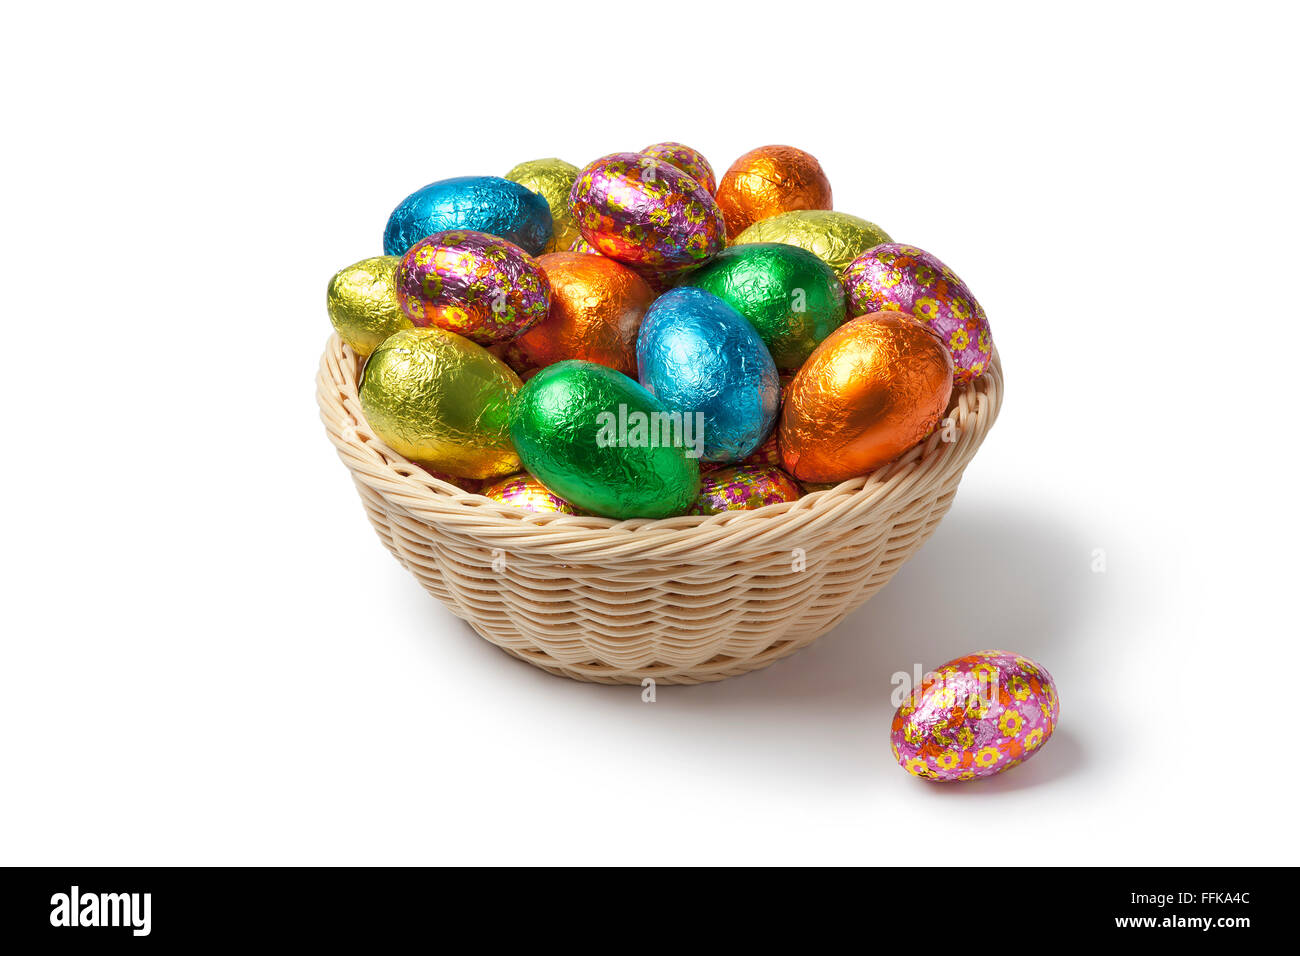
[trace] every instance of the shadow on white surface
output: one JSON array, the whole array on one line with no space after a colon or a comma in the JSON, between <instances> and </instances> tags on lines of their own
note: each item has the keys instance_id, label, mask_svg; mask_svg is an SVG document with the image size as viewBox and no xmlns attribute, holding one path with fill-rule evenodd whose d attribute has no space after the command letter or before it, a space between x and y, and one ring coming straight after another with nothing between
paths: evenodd
<instances>
[{"instance_id":1,"label":"shadow on white surface","mask_svg":"<svg viewBox=\"0 0 1300 956\"><path fill-rule=\"evenodd\" d=\"M1004 648L1038 660L1049 670L1068 644L1085 634L1089 579L1087 546L1075 534L1041 515L959 501L934 536L882 591L810 647L762 671L714 684L658 687L656 704L641 704L639 687L583 684L548 675L483 644L482 667L494 667L503 698L514 693L544 696L542 707L562 723L574 718L593 723L592 750L627 746L722 772L747 769L764 775L798 773L871 785L898 771L887 747L894 674L928 670L956 657L985 648ZM1003 775L961 786L946 787L915 780L922 791L991 793L1022 789L1077 773L1088 761L1079 738L1063 728L1039 756ZM1068 722L1068 690L1062 690Z\"/></svg>"},{"instance_id":2,"label":"shadow on white surface","mask_svg":"<svg viewBox=\"0 0 1300 956\"><path fill-rule=\"evenodd\" d=\"M1007 771L983 779L953 783L939 783L918 779L916 783L927 799L951 799L958 796L969 799L1027 789L1046 783L1056 783L1086 771L1089 762L1086 752L1079 739L1070 729L1063 727L1055 732L1039 753L1030 760Z\"/></svg>"}]
</instances>

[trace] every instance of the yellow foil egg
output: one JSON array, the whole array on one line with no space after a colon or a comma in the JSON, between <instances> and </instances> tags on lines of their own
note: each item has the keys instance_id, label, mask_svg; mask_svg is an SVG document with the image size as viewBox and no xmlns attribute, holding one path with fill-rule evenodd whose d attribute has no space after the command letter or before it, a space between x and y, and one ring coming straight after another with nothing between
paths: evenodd
<instances>
[{"instance_id":1,"label":"yellow foil egg","mask_svg":"<svg viewBox=\"0 0 1300 956\"><path fill-rule=\"evenodd\" d=\"M412 323L402 310L396 296L394 279L399 257L381 256L362 260L337 272L330 281L327 291L327 307L331 322L343 340L359 355L366 356L388 337L398 331L412 327Z\"/></svg>"},{"instance_id":2,"label":"yellow foil egg","mask_svg":"<svg viewBox=\"0 0 1300 956\"><path fill-rule=\"evenodd\" d=\"M509 405L522 381L505 363L465 337L434 327L403 330L385 340L371 355L362 373L359 396L366 419L378 437L400 454L459 478L487 479L518 472L522 466L509 437Z\"/></svg>"},{"instance_id":3,"label":"yellow foil egg","mask_svg":"<svg viewBox=\"0 0 1300 956\"><path fill-rule=\"evenodd\" d=\"M737 236L731 244L738 245L767 242L784 243L802 248L818 256L840 275L855 258L871 247L891 241L889 235L877 225L859 217L832 210L800 210L780 214L754 223Z\"/></svg>"},{"instance_id":4,"label":"yellow foil egg","mask_svg":"<svg viewBox=\"0 0 1300 956\"><path fill-rule=\"evenodd\" d=\"M581 236L569 206L569 195L579 171L577 166L557 158L546 158L522 162L511 169L504 178L521 185L542 197L550 207L553 223L552 235L543 252L550 252L568 250L575 239Z\"/></svg>"}]
</instances>

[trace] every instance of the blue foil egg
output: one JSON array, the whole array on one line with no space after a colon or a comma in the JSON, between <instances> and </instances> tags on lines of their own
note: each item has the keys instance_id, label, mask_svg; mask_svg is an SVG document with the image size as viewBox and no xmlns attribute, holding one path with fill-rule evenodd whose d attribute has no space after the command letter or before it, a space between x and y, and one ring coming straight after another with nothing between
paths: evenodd
<instances>
[{"instance_id":1,"label":"blue foil egg","mask_svg":"<svg viewBox=\"0 0 1300 956\"><path fill-rule=\"evenodd\" d=\"M637 340L638 371L641 384L672 410L703 415L703 459L712 462L728 462L745 458L760 446L775 423L779 402L779 381L775 363L755 328L734 307L716 295L694 287L683 287L665 293L652 304L642 321Z\"/></svg>"},{"instance_id":2,"label":"blue foil egg","mask_svg":"<svg viewBox=\"0 0 1300 956\"><path fill-rule=\"evenodd\" d=\"M500 177L478 176L446 179L427 185L404 199L389 216L384 235L385 255L401 256L422 239L435 233L451 230L473 230L505 239L519 246L532 256L543 252L552 235L552 218L549 206L544 198L521 185Z\"/></svg>"}]
</instances>

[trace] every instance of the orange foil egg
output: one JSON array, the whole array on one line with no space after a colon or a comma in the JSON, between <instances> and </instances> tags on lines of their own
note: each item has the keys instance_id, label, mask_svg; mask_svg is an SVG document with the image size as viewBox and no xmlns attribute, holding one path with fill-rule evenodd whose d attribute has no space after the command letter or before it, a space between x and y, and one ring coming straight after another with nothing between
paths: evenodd
<instances>
[{"instance_id":1,"label":"orange foil egg","mask_svg":"<svg viewBox=\"0 0 1300 956\"><path fill-rule=\"evenodd\" d=\"M556 252L536 258L551 285L551 306L547 318L511 342L507 348L507 358L512 367L541 368L562 360L577 359L599 363L633 377L637 376L636 341L641 321L655 294L645 280L630 268L606 256L572 252Z\"/></svg>"},{"instance_id":2,"label":"orange foil egg","mask_svg":"<svg viewBox=\"0 0 1300 956\"><path fill-rule=\"evenodd\" d=\"M716 192L716 200L723 213L729 239L733 239L754 223L782 213L797 210L829 210L833 208L831 186L817 159L810 154L791 146L773 145L754 149L737 159L725 173Z\"/></svg>"},{"instance_id":3,"label":"orange foil egg","mask_svg":"<svg viewBox=\"0 0 1300 956\"><path fill-rule=\"evenodd\" d=\"M817 347L795 377L784 404L778 437L783 468L802 482L840 482L864 474L892 460L929 435L942 418L952 392L953 360L947 347L923 325L896 312L878 312L851 320L833 333Z\"/></svg>"}]
</instances>

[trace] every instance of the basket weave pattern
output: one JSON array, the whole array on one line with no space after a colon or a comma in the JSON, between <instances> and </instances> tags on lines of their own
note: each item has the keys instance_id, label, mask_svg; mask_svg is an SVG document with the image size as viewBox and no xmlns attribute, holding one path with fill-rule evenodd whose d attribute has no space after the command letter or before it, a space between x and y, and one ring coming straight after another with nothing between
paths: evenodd
<instances>
[{"instance_id":1,"label":"basket weave pattern","mask_svg":"<svg viewBox=\"0 0 1300 956\"><path fill-rule=\"evenodd\" d=\"M486 639L521 659L560 676L605 683L639 683L647 676L665 684L715 681L763 667L813 642L880 589L933 532L953 500L961 475L996 419L1002 396L1002 373L997 354L985 375L954 395L948 414L952 424L883 469L792 502L719 515L618 521L597 517L530 514L439 481L392 450L372 433L362 413L357 392L360 361L335 334L327 345L318 376L318 402L328 435L352 474L370 520L387 548L428 590Z\"/></svg>"}]
</instances>

